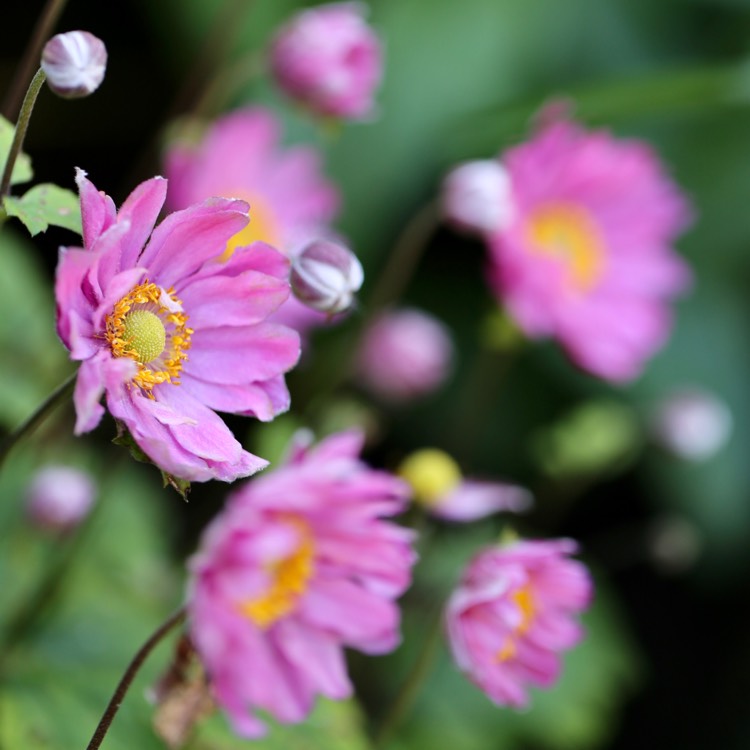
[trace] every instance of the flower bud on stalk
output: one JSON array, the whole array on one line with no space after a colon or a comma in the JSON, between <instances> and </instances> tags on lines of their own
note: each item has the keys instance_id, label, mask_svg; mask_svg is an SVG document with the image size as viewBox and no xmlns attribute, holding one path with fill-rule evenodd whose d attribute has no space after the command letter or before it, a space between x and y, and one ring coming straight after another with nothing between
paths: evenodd
<instances>
[{"instance_id":1,"label":"flower bud on stalk","mask_svg":"<svg viewBox=\"0 0 750 750\"><path fill-rule=\"evenodd\" d=\"M64 98L79 98L87 96L95 91L104 79L107 60L107 52L104 43L91 33L84 31L72 31L56 35L49 40L43 49L41 67L47 77L48 84L53 92Z\"/></svg>"},{"instance_id":2,"label":"flower bud on stalk","mask_svg":"<svg viewBox=\"0 0 750 750\"><path fill-rule=\"evenodd\" d=\"M293 292L297 299L313 309L331 314L342 313L353 305L355 293L361 288L364 278L363 269L359 261L353 253L345 247L329 241L319 240L310 243L293 259L290 280Z\"/></svg>"}]
</instances>

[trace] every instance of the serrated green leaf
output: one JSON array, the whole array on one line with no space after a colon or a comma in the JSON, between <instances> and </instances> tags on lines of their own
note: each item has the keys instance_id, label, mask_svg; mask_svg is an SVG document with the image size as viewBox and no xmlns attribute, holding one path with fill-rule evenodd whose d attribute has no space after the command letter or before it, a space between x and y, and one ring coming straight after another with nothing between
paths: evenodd
<instances>
[{"instance_id":1,"label":"serrated green leaf","mask_svg":"<svg viewBox=\"0 0 750 750\"><path fill-rule=\"evenodd\" d=\"M3 171L7 157L11 147L14 135L15 129L12 123L0 115L0 174ZM30 181L33 176L33 172L30 158L25 153L20 153L16 160L11 177L11 185L23 183Z\"/></svg>"},{"instance_id":2,"label":"serrated green leaf","mask_svg":"<svg viewBox=\"0 0 750 750\"><path fill-rule=\"evenodd\" d=\"M8 196L4 200L4 207L8 215L18 218L27 228L32 236L45 231L51 225L68 229L79 234L82 234L80 206L78 196L71 191L51 183L44 183L35 186L21 197Z\"/></svg>"}]
</instances>

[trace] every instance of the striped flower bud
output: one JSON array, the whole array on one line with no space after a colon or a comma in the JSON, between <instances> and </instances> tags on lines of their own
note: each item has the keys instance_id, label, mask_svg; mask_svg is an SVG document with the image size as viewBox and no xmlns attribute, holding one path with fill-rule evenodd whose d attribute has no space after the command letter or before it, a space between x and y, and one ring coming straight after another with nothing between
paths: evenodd
<instances>
[{"instance_id":1,"label":"striped flower bud","mask_svg":"<svg viewBox=\"0 0 750 750\"><path fill-rule=\"evenodd\" d=\"M352 306L355 294L360 288L364 279L363 269L359 261L351 251L341 245L325 240L318 240L310 243L293 259L290 280L293 292L297 299L313 309L331 314L341 313Z\"/></svg>"},{"instance_id":2,"label":"striped flower bud","mask_svg":"<svg viewBox=\"0 0 750 750\"><path fill-rule=\"evenodd\" d=\"M78 98L87 96L95 91L104 79L107 60L107 52L104 43L91 33L84 31L72 31L56 35L49 40L43 49L41 66L47 77L48 84L53 92L64 98Z\"/></svg>"}]
</instances>

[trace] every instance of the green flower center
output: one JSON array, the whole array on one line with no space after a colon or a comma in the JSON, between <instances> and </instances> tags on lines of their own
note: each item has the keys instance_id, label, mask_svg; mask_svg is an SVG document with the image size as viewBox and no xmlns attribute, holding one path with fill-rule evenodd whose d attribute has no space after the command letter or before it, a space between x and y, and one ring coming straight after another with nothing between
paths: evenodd
<instances>
[{"instance_id":1,"label":"green flower center","mask_svg":"<svg viewBox=\"0 0 750 750\"><path fill-rule=\"evenodd\" d=\"M123 339L128 343L134 359L143 364L151 362L163 353L166 343L166 330L158 315L148 310L139 309L129 312L124 316L123 325Z\"/></svg>"}]
</instances>

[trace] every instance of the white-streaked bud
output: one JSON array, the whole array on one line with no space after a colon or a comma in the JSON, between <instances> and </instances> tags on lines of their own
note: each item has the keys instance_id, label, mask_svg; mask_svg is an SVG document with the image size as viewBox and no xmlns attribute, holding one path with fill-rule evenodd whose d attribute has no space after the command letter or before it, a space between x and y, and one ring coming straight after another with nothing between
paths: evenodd
<instances>
[{"instance_id":1,"label":"white-streaked bud","mask_svg":"<svg viewBox=\"0 0 750 750\"><path fill-rule=\"evenodd\" d=\"M442 186L441 207L443 218L456 228L470 234L480 234L492 233L501 229L508 225L512 219L513 209L510 178L506 170L499 161L492 159L466 162L453 169L445 178Z\"/></svg>"},{"instance_id":2,"label":"white-streaked bud","mask_svg":"<svg viewBox=\"0 0 750 750\"><path fill-rule=\"evenodd\" d=\"M61 532L67 531L79 524L88 514L94 502L96 491L95 485L90 475L82 470L70 466L50 465L38 470L28 487L26 509L29 519L37 526L50 531Z\"/></svg>"},{"instance_id":3,"label":"white-streaked bud","mask_svg":"<svg viewBox=\"0 0 750 750\"><path fill-rule=\"evenodd\" d=\"M317 240L310 243L298 254L293 258L290 279L291 286L296 298L313 309L331 314L341 313L352 306L356 292L360 289L364 280L364 271L357 257L348 249L336 243L325 240Z\"/></svg>"},{"instance_id":4,"label":"white-streaked bud","mask_svg":"<svg viewBox=\"0 0 750 750\"><path fill-rule=\"evenodd\" d=\"M103 81L107 62L107 52L104 43L91 33L84 31L71 31L53 36L44 47L41 62L49 86L53 92L64 98L78 98L87 96L95 91Z\"/></svg>"}]
</instances>

